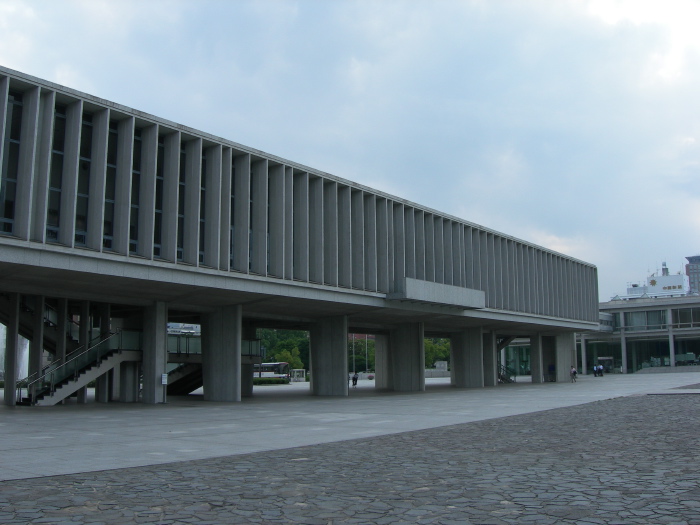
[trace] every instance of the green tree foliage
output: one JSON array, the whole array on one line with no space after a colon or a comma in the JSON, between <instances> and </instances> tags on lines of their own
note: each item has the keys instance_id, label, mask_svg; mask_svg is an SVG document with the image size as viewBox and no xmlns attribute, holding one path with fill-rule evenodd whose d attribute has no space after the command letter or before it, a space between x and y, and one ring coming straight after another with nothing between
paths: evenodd
<instances>
[{"instance_id":1,"label":"green tree foliage","mask_svg":"<svg viewBox=\"0 0 700 525\"><path fill-rule=\"evenodd\" d=\"M433 368L435 361L447 361L449 364L450 358L450 340L442 338L433 338L429 339L425 339L424 343L425 353L425 368Z\"/></svg>"},{"instance_id":2,"label":"green tree foliage","mask_svg":"<svg viewBox=\"0 0 700 525\"><path fill-rule=\"evenodd\" d=\"M265 362L271 362L280 361L292 363L289 359L278 359L278 355L286 349L294 359L294 354L292 350L297 349L297 358L302 366L292 366L292 368L309 369L309 340L307 331L289 330L263 329L258 329L257 335L261 342L261 346L265 348Z\"/></svg>"},{"instance_id":3,"label":"green tree foliage","mask_svg":"<svg viewBox=\"0 0 700 525\"><path fill-rule=\"evenodd\" d=\"M282 349L274 355L274 362L284 362L289 363L291 369L300 369L304 368L304 364L300 358L300 351L295 347L290 350L286 349Z\"/></svg>"}]
</instances>

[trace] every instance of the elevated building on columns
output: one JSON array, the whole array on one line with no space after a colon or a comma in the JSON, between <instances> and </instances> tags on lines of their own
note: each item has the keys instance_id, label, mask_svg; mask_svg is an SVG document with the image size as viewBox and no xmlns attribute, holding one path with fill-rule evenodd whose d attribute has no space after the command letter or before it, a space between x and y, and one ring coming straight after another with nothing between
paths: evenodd
<instances>
[{"instance_id":1,"label":"elevated building on columns","mask_svg":"<svg viewBox=\"0 0 700 525\"><path fill-rule=\"evenodd\" d=\"M1 172L0 255L0 319L7 327L5 366L5 403L51 404L72 393L83 398L87 379L96 381L96 399L163 403L169 388L168 363L179 363L191 385L202 384L207 401L238 401L252 392L252 370L256 357L255 330L260 327L300 328L310 332L311 392L316 395L348 395L347 333L376 334L376 387L396 391L419 391L425 389L423 337L450 337L453 386L479 387L497 384L497 351L515 337L531 338L533 381L542 381L548 369L564 380L575 357L575 333L596 328L598 320L596 266L289 160L19 72L0 67L0 159ZM168 322L201 324L198 353L172 345L166 330ZM30 339L30 377L16 377L18 336Z\"/></svg>"}]
</instances>

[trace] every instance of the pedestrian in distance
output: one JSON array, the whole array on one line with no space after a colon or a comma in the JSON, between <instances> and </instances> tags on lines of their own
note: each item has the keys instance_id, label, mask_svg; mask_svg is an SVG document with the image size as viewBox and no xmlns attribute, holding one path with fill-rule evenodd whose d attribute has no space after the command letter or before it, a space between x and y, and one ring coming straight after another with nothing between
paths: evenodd
<instances>
[{"instance_id":1,"label":"pedestrian in distance","mask_svg":"<svg viewBox=\"0 0 700 525\"><path fill-rule=\"evenodd\" d=\"M570 370L570 374L571 382L576 382L577 372L576 368L573 365Z\"/></svg>"},{"instance_id":2,"label":"pedestrian in distance","mask_svg":"<svg viewBox=\"0 0 700 525\"><path fill-rule=\"evenodd\" d=\"M599 365L598 369L598 373L600 377L603 377L604 367L603 365Z\"/></svg>"},{"instance_id":3,"label":"pedestrian in distance","mask_svg":"<svg viewBox=\"0 0 700 525\"><path fill-rule=\"evenodd\" d=\"M594 377L597 377L598 373L598 369L597 365L594 365L593 368L593 373Z\"/></svg>"},{"instance_id":4,"label":"pedestrian in distance","mask_svg":"<svg viewBox=\"0 0 700 525\"><path fill-rule=\"evenodd\" d=\"M352 377L352 386L355 387L357 386L358 378L359 380L359 376L356 371Z\"/></svg>"}]
</instances>

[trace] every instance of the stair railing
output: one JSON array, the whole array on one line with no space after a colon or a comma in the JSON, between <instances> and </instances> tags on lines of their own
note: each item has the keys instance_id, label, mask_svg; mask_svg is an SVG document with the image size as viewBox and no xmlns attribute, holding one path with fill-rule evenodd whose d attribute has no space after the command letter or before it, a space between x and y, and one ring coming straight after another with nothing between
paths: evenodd
<instances>
[{"instance_id":1,"label":"stair railing","mask_svg":"<svg viewBox=\"0 0 700 525\"><path fill-rule=\"evenodd\" d=\"M79 371L91 363L99 360L110 351L121 348L122 330L108 333L104 337L100 336L92 340L100 339L96 344L89 343L84 350L80 352L81 347L67 356L62 363L53 363L40 372L33 374L17 382L17 399L22 400L22 391L26 388L28 398L33 391L44 390L48 388L49 392L54 392L57 384L71 376L77 377Z\"/></svg>"},{"instance_id":2,"label":"stair railing","mask_svg":"<svg viewBox=\"0 0 700 525\"><path fill-rule=\"evenodd\" d=\"M504 365L500 365L499 371L499 375L503 381L508 382L516 382L516 371Z\"/></svg>"}]
</instances>

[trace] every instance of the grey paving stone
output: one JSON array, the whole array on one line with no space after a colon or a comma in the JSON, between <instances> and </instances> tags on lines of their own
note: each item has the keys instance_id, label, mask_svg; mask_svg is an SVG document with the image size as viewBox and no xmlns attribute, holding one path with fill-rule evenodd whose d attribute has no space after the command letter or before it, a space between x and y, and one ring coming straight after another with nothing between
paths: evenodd
<instances>
[{"instance_id":1,"label":"grey paving stone","mask_svg":"<svg viewBox=\"0 0 700 525\"><path fill-rule=\"evenodd\" d=\"M695 396L674 395L619 398L567 408L447 427L269 452L108 471L0 482L0 524L46 523L79 524L155 523L165 525L249 523L359 524L472 524L495 525L518 523L636 524L655 523L674 525L700 524L700 474L692 444L700 433L700 407Z\"/></svg>"}]
</instances>

